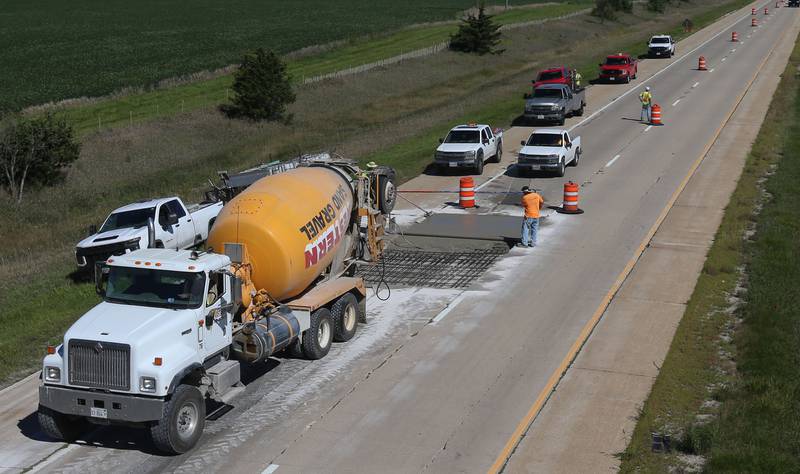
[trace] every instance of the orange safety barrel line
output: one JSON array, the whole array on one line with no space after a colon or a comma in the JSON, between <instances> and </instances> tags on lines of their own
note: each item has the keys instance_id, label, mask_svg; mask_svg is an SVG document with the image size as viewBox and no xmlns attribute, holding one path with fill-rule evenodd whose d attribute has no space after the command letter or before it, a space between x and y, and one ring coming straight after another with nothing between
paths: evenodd
<instances>
[{"instance_id":1,"label":"orange safety barrel line","mask_svg":"<svg viewBox=\"0 0 800 474\"><path fill-rule=\"evenodd\" d=\"M751 27L756 27L758 26L758 22L756 18L752 18L751 23Z\"/></svg>"},{"instance_id":2,"label":"orange safety barrel line","mask_svg":"<svg viewBox=\"0 0 800 474\"><path fill-rule=\"evenodd\" d=\"M756 15L756 8L752 8L751 10L751 14L754 15Z\"/></svg>"},{"instance_id":3,"label":"orange safety barrel line","mask_svg":"<svg viewBox=\"0 0 800 474\"><path fill-rule=\"evenodd\" d=\"M460 179L459 202L459 206L463 208L471 208L475 207L475 200L474 179L471 177L463 177Z\"/></svg>"},{"instance_id":4,"label":"orange safety barrel line","mask_svg":"<svg viewBox=\"0 0 800 474\"><path fill-rule=\"evenodd\" d=\"M734 31L733 33L732 31L731 40L733 42L738 42L738 33Z\"/></svg>"},{"instance_id":5,"label":"orange safety barrel line","mask_svg":"<svg viewBox=\"0 0 800 474\"><path fill-rule=\"evenodd\" d=\"M651 110L651 124L654 125L663 125L661 115L661 109L660 105L656 104L653 104Z\"/></svg>"},{"instance_id":6,"label":"orange safety barrel line","mask_svg":"<svg viewBox=\"0 0 800 474\"><path fill-rule=\"evenodd\" d=\"M570 181L564 184L564 190L563 209L567 211L577 211L578 207L579 195L579 185L571 181Z\"/></svg>"},{"instance_id":7,"label":"orange safety barrel line","mask_svg":"<svg viewBox=\"0 0 800 474\"><path fill-rule=\"evenodd\" d=\"M700 56L699 58L698 65L698 70L702 71L706 71L707 69L706 58L705 60L704 56Z\"/></svg>"},{"instance_id":8,"label":"orange safety barrel line","mask_svg":"<svg viewBox=\"0 0 800 474\"><path fill-rule=\"evenodd\" d=\"M764 15L768 15L769 14L768 7L764 7Z\"/></svg>"}]
</instances>

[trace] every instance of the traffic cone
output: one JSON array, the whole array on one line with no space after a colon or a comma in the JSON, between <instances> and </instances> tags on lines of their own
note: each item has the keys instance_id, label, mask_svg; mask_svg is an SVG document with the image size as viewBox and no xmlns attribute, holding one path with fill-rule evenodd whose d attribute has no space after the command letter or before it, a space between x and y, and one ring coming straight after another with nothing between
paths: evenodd
<instances>
[{"instance_id":1,"label":"traffic cone","mask_svg":"<svg viewBox=\"0 0 800 474\"><path fill-rule=\"evenodd\" d=\"M658 126L663 125L661 118L661 107L657 104L653 104L651 108L651 125Z\"/></svg>"},{"instance_id":2,"label":"traffic cone","mask_svg":"<svg viewBox=\"0 0 800 474\"><path fill-rule=\"evenodd\" d=\"M704 56L700 56L699 59L698 66L698 70L701 71L707 71L706 58L705 60Z\"/></svg>"},{"instance_id":3,"label":"traffic cone","mask_svg":"<svg viewBox=\"0 0 800 474\"><path fill-rule=\"evenodd\" d=\"M459 207L466 209L475 207L475 203L474 180L471 176L467 177L463 177L460 179L459 202Z\"/></svg>"},{"instance_id":4,"label":"traffic cone","mask_svg":"<svg viewBox=\"0 0 800 474\"><path fill-rule=\"evenodd\" d=\"M579 184L570 181L564 184L564 198L562 207L554 209L558 212L565 214L581 214L585 212L578 207L579 195Z\"/></svg>"},{"instance_id":5,"label":"traffic cone","mask_svg":"<svg viewBox=\"0 0 800 474\"><path fill-rule=\"evenodd\" d=\"M738 42L738 33L734 31L733 33L732 31L731 40L733 42Z\"/></svg>"},{"instance_id":6,"label":"traffic cone","mask_svg":"<svg viewBox=\"0 0 800 474\"><path fill-rule=\"evenodd\" d=\"M756 18L752 18L751 23L751 27L756 27L758 26L758 22Z\"/></svg>"},{"instance_id":7,"label":"traffic cone","mask_svg":"<svg viewBox=\"0 0 800 474\"><path fill-rule=\"evenodd\" d=\"M751 15L755 16L756 14L756 8L752 8L751 11Z\"/></svg>"}]
</instances>

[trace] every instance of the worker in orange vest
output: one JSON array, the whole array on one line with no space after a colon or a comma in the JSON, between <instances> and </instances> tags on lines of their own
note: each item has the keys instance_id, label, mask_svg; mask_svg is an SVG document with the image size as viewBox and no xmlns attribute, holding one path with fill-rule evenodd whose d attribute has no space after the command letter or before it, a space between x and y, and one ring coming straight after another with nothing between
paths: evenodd
<instances>
[{"instance_id":1,"label":"worker in orange vest","mask_svg":"<svg viewBox=\"0 0 800 474\"><path fill-rule=\"evenodd\" d=\"M522 199L522 205L524 209L524 214L522 226L522 231L521 242L516 245L519 247L531 248L536 246L537 240L540 212L543 206L544 200L541 196L528 186L524 186L521 190L523 194Z\"/></svg>"}]
</instances>

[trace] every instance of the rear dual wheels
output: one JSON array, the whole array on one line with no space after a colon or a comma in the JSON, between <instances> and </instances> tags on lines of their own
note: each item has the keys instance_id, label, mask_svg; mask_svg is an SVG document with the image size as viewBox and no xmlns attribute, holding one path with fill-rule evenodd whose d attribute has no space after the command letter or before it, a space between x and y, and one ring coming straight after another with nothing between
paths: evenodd
<instances>
[{"instance_id":1,"label":"rear dual wheels","mask_svg":"<svg viewBox=\"0 0 800 474\"><path fill-rule=\"evenodd\" d=\"M361 308L356 297L350 293L345 293L330 308L321 308L311 313L310 327L297 339L291 343L286 350L291 357L303 357L310 360L317 360L326 356L330 350L333 341L340 342L346 342L353 338L356 334L359 321L362 320Z\"/></svg>"}]
</instances>

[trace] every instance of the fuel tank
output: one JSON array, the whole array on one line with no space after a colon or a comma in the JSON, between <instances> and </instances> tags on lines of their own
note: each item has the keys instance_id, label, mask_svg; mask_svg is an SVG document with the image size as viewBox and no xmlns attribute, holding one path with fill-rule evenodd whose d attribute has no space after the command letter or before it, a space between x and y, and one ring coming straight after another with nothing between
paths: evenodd
<instances>
[{"instance_id":1,"label":"fuel tank","mask_svg":"<svg viewBox=\"0 0 800 474\"><path fill-rule=\"evenodd\" d=\"M331 263L343 244L353 242L347 235L352 226L354 200L351 186L345 177L336 170L328 167L301 167L258 180L226 204L215 221L208 238L208 245L218 253L224 253L224 243L238 243L244 245L248 261L251 265L251 278L255 288L266 290L272 298L282 301L304 292Z\"/></svg>"}]
</instances>

